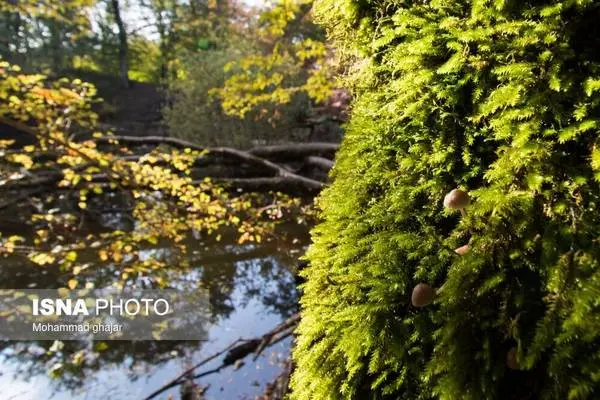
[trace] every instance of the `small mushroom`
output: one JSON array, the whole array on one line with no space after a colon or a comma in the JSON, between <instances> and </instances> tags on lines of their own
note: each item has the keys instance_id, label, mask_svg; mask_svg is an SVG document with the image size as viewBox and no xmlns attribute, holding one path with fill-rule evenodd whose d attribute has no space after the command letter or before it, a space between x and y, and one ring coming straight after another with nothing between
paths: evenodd
<instances>
[{"instance_id":1,"label":"small mushroom","mask_svg":"<svg viewBox=\"0 0 600 400\"><path fill-rule=\"evenodd\" d=\"M430 285L423 283L418 283L414 288L412 292L411 301L413 306L418 307L423 307L431 303L435 295L435 291Z\"/></svg>"},{"instance_id":2,"label":"small mushroom","mask_svg":"<svg viewBox=\"0 0 600 400\"><path fill-rule=\"evenodd\" d=\"M454 189L448 193L445 197L443 203L444 207L451 209L457 209L464 213L464 208L470 204L470 199L469 195L465 192L459 189Z\"/></svg>"},{"instance_id":3,"label":"small mushroom","mask_svg":"<svg viewBox=\"0 0 600 400\"><path fill-rule=\"evenodd\" d=\"M467 245L464 245L455 249L454 252L459 255L462 256L464 256L469 250L469 244L465 244Z\"/></svg>"},{"instance_id":4,"label":"small mushroom","mask_svg":"<svg viewBox=\"0 0 600 400\"><path fill-rule=\"evenodd\" d=\"M507 367L513 370L516 370L520 369L519 366L517 359L517 347L513 347L507 352L506 363Z\"/></svg>"}]
</instances>

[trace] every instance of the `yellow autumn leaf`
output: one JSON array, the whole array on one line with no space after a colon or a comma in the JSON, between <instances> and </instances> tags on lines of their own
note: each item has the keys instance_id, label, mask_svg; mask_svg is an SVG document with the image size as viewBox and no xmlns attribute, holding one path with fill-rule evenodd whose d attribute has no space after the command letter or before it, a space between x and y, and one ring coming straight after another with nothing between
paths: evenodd
<instances>
[{"instance_id":1,"label":"yellow autumn leaf","mask_svg":"<svg viewBox=\"0 0 600 400\"><path fill-rule=\"evenodd\" d=\"M2 252L9 253L9 254L14 252L15 245L14 242L5 242L1 248L0 246L0 251Z\"/></svg>"},{"instance_id":2,"label":"yellow autumn leaf","mask_svg":"<svg viewBox=\"0 0 600 400\"><path fill-rule=\"evenodd\" d=\"M67 253L65 257L66 260L72 262L76 261L77 257L77 253L75 251L71 251Z\"/></svg>"},{"instance_id":3,"label":"yellow autumn leaf","mask_svg":"<svg viewBox=\"0 0 600 400\"><path fill-rule=\"evenodd\" d=\"M39 265L43 265L53 263L55 259L54 257L49 254L45 253L36 253L29 256L30 260L35 263Z\"/></svg>"},{"instance_id":4,"label":"yellow autumn leaf","mask_svg":"<svg viewBox=\"0 0 600 400\"><path fill-rule=\"evenodd\" d=\"M77 287L78 283L78 281L74 279L70 279L67 283L69 289L73 290Z\"/></svg>"},{"instance_id":5,"label":"yellow autumn leaf","mask_svg":"<svg viewBox=\"0 0 600 400\"><path fill-rule=\"evenodd\" d=\"M80 99L80 96L76 93L71 90L64 88L60 88L60 93L64 96L71 99L76 100Z\"/></svg>"},{"instance_id":6,"label":"yellow autumn leaf","mask_svg":"<svg viewBox=\"0 0 600 400\"><path fill-rule=\"evenodd\" d=\"M112 255L113 260L117 262L119 262L121 261L123 257L121 252L117 251L115 251Z\"/></svg>"},{"instance_id":7,"label":"yellow autumn leaf","mask_svg":"<svg viewBox=\"0 0 600 400\"><path fill-rule=\"evenodd\" d=\"M30 91L33 93L39 96L48 100L54 100L56 97L56 95L52 90L48 89L39 87L35 87Z\"/></svg>"},{"instance_id":8,"label":"yellow autumn leaf","mask_svg":"<svg viewBox=\"0 0 600 400\"><path fill-rule=\"evenodd\" d=\"M0 148L5 148L9 146L10 146L15 143L15 140L0 140Z\"/></svg>"},{"instance_id":9,"label":"yellow autumn leaf","mask_svg":"<svg viewBox=\"0 0 600 400\"><path fill-rule=\"evenodd\" d=\"M33 165L33 160L28 155L22 154L14 154L8 159L12 162L17 163L23 165L26 169L30 169Z\"/></svg>"},{"instance_id":10,"label":"yellow autumn leaf","mask_svg":"<svg viewBox=\"0 0 600 400\"><path fill-rule=\"evenodd\" d=\"M9 102L14 104L18 104L17 105L21 103L21 100L17 97L13 95L9 97Z\"/></svg>"}]
</instances>

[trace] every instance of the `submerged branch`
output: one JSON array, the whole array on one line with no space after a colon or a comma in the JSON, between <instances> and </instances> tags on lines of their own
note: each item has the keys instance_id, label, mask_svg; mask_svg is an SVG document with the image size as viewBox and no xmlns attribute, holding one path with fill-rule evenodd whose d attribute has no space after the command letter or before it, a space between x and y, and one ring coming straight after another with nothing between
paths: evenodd
<instances>
[{"instance_id":1,"label":"submerged branch","mask_svg":"<svg viewBox=\"0 0 600 400\"><path fill-rule=\"evenodd\" d=\"M183 384L191 380L206 376L211 374L220 372L224 368L233 365L250 354L255 353L254 361L265 348L269 347L292 335L300 319L300 314L296 313L285 321L260 337L249 339L238 339L222 350L206 358L183 372L175 378L171 380L148 396L143 400L150 400L169 389ZM213 369L194 375L192 374L195 370L225 353L225 356L220 365Z\"/></svg>"},{"instance_id":2,"label":"submerged branch","mask_svg":"<svg viewBox=\"0 0 600 400\"><path fill-rule=\"evenodd\" d=\"M196 369L200 367L217 358L236 346L241 342L246 342L242 339L238 339L229 345L229 346L222 350L209 356L185 371L181 374L167 383L144 399L146 400L150 400L167 390L181 384L186 380L182 380L185 378L192 372Z\"/></svg>"}]
</instances>

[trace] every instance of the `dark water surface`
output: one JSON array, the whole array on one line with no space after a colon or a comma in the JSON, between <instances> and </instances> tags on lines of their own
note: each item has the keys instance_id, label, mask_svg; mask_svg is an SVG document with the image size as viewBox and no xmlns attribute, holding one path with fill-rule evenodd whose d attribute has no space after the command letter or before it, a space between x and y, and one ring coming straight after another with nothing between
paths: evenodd
<instances>
[{"instance_id":1,"label":"dark water surface","mask_svg":"<svg viewBox=\"0 0 600 400\"><path fill-rule=\"evenodd\" d=\"M298 258L304 252L308 239L305 226L294 226L271 241L255 245L238 245L231 241L208 243L190 236L188 243L192 268L183 270L169 269L169 282L174 288L183 285L208 291L211 312L205 327L209 341L202 342L141 341L135 342L117 341L105 342L0 342L0 399L142 399L192 365L225 347L240 337L248 338L261 335L274 327L296 311L297 295L294 274ZM278 375L289 353L290 338L266 350L255 363L248 356L243 366L236 370L231 367L196 381L202 385L210 385L205 399L253 399L264 392L266 383ZM0 260L0 288L53 288L65 285L58 284L59 271L26 263L13 258ZM117 274L116 268L98 268L98 281L105 285ZM179 398L179 388L174 388L157 397L158 399ZM220 358L195 371L202 372L220 366ZM150 254L164 253L168 257L169 248L154 248L146 251Z\"/></svg>"}]
</instances>

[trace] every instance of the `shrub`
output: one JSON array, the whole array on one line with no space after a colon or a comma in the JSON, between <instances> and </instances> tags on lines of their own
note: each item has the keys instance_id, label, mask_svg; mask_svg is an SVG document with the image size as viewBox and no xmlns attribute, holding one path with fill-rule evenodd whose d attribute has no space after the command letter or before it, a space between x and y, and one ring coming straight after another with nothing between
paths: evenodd
<instances>
[{"instance_id":1,"label":"shrub","mask_svg":"<svg viewBox=\"0 0 600 400\"><path fill-rule=\"evenodd\" d=\"M229 49L205 51L186 61L186 76L179 80L172 82L170 86L170 106L164 111L170 135L206 145L231 145L241 147L248 147L254 144L291 140L297 140L302 130L299 123L309 103L307 96L298 96L290 103L281 108L274 119L265 116L272 116L272 110L267 110L268 106L250 112L243 118L228 115L223 111L220 100L210 93L211 89L222 86L226 78L224 67L227 63L242 56L238 52Z\"/></svg>"}]
</instances>

